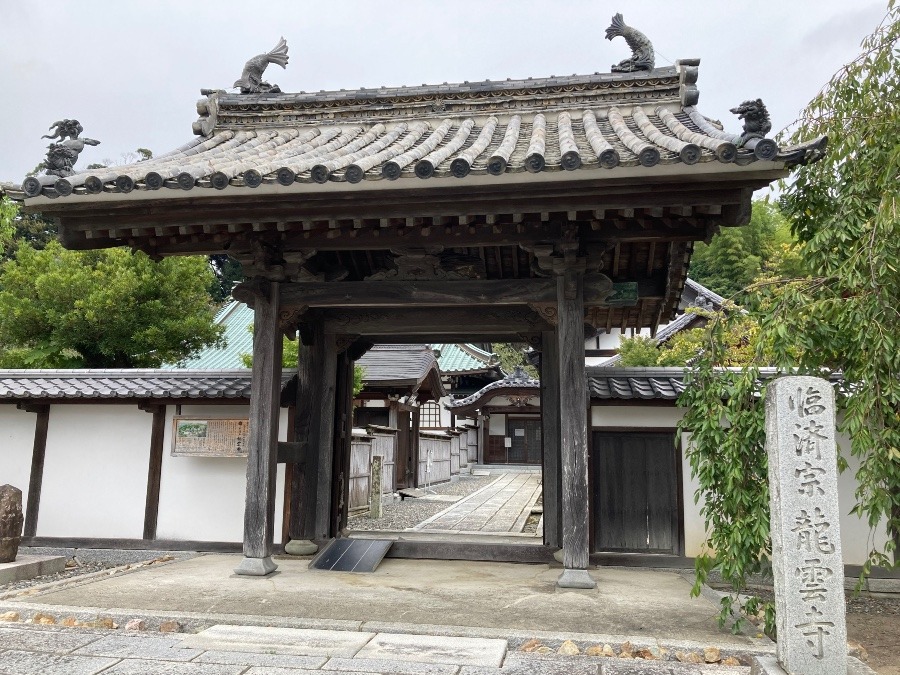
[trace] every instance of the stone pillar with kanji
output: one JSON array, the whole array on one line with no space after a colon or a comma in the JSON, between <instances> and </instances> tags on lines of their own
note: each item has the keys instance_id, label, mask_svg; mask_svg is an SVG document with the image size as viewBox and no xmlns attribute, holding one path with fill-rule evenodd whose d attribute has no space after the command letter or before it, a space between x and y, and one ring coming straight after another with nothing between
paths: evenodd
<instances>
[{"instance_id":1,"label":"stone pillar with kanji","mask_svg":"<svg viewBox=\"0 0 900 675\"><path fill-rule=\"evenodd\" d=\"M812 377L782 377L768 385L766 397L766 441L770 490L772 553L776 609L778 662L788 672L797 675L847 675L847 661L844 579L839 522L834 396L830 384L823 379Z\"/></svg>"}]
</instances>

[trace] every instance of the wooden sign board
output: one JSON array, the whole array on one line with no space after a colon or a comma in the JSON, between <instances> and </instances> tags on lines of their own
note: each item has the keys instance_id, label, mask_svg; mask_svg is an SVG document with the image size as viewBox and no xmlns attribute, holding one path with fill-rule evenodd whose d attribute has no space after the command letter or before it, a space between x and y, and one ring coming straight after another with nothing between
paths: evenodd
<instances>
[{"instance_id":1,"label":"wooden sign board","mask_svg":"<svg viewBox=\"0 0 900 675\"><path fill-rule=\"evenodd\" d=\"M237 457L248 457L249 423L248 418L206 418L177 416L173 419L172 456Z\"/></svg>"}]
</instances>

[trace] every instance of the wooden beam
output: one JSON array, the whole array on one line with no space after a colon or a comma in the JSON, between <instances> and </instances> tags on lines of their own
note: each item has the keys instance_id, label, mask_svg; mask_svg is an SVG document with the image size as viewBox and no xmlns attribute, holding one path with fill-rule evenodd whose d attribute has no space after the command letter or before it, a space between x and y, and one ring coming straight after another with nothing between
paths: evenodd
<instances>
[{"instance_id":1,"label":"wooden beam","mask_svg":"<svg viewBox=\"0 0 900 675\"><path fill-rule=\"evenodd\" d=\"M152 540L156 538L161 482L162 458L163 459L166 412L166 406L162 405L143 406L145 411L152 413L152 417L148 467L148 471L143 533L143 539Z\"/></svg>"},{"instance_id":2,"label":"wooden beam","mask_svg":"<svg viewBox=\"0 0 900 675\"><path fill-rule=\"evenodd\" d=\"M50 405L38 405L26 409L30 412L37 412L34 439L26 511L23 532L23 537L35 537L37 528L47 439L50 409Z\"/></svg>"},{"instance_id":3,"label":"wooden beam","mask_svg":"<svg viewBox=\"0 0 900 675\"><path fill-rule=\"evenodd\" d=\"M278 566L272 561L273 546L279 410L282 364L282 339L279 327L280 289L277 282L263 282L254 287L254 330L247 473L243 548L244 558L234 572L241 575L264 576L274 571ZM250 285L244 284L245 294Z\"/></svg>"},{"instance_id":4,"label":"wooden beam","mask_svg":"<svg viewBox=\"0 0 900 675\"><path fill-rule=\"evenodd\" d=\"M283 284L282 305L285 309L303 306L314 307L442 307L458 305L517 305L542 302L551 303L556 300L555 282L550 279L510 279L499 281L470 280L326 282L298 282ZM605 275L590 275L583 280L583 301L589 305L601 305L611 292L611 283ZM239 294L243 283L234 290Z\"/></svg>"},{"instance_id":5,"label":"wooden beam","mask_svg":"<svg viewBox=\"0 0 900 675\"><path fill-rule=\"evenodd\" d=\"M523 331L534 332L550 329L549 325L538 314L525 305L519 306L483 307L476 312L460 307L443 308L437 312L433 308L409 309L400 308L382 309L327 309L322 312L321 319L327 332L340 333L351 333L369 336L394 335L400 330L409 336L422 335L439 335L459 331L462 326L465 334L480 333L488 334L515 333Z\"/></svg>"}]
</instances>

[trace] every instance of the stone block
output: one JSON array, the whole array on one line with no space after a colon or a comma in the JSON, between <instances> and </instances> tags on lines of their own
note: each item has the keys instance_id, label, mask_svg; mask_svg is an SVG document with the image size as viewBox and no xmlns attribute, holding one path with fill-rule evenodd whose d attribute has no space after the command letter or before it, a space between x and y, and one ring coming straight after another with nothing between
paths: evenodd
<instances>
[{"instance_id":1,"label":"stone block","mask_svg":"<svg viewBox=\"0 0 900 675\"><path fill-rule=\"evenodd\" d=\"M16 556L16 561L0 563L0 585L30 579L40 576L62 572L65 568L66 558L58 556L31 555L21 553Z\"/></svg>"},{"instance_id":2,"label":"stone block","mask_svg":"<svg viewBox=\"0 0 900 675\"><path fill-rule=\"evenodd\" d=\"M204 652L192 662L197 663L215 663L233 665L251 666L263 668L283 668L316 670L322 667L328 659L323 656L306 656L211 650Z\"/></svg>"},{"instance_id":3,"label":"stone block","mask_svg":"<svg viewBox=\"0 0 900 675\"><path fill-rule=\"evenodd\" d=\"M830 383L822 378L804 377L780 377L768 385L766 396L766 444L770 493L772 555L778 640L777 651L778 662L784 669L797 675L846 675L847 667L843 561L841 556L840 509L838 502L835 413L833 392Z\"/></svg>"},{"instance_id":4,"label":"stone block","mask_svg":"<svg viewBox=\"0 0 900 675\"><path fill-rule=\"evenodd\" d=\"M189 661L199 655L201 650L182 647L182 641L174 638L160 637L137 634L104 636L76 651L76 654L105 656L121 658L148 659L164 659L170 661Z\"/></svg>"},{"instance_id":5,"label":"stone block","mask_svg":"<svg viewBox=\"0 0 900 675\"><path fill-rule=\"evenodd\" d=\"M561 574L556 584L561 588L572 589L583 589L587 590L596 588L596 583L586 570L566 568Z\"/></svg>"},{"instance_id":6,"label":"stone block","mask_svg":"<svg viewBox=\"0 0 900 675\"><path fill-rule=\"evenodd\" d=\"M179 663L155 660L150 661L126 659L120 662L108 670L104 671L104 675L243 675L246 667L220 664Z\"/></svg>"},{"instance_id":7,"label":"stone block","mask_svg":"<svg viewBox=\"0 0 900 675\"><path fill-rule=\"evenodd\" d=\"M510 653L505 660L502 669L497 675L545 675L549 673L563 673L567 675L598 675L600 658L577 657L545 656L536 654L516 653ZM477 675L463 667L460 675ZM632 659L622 663L633 663Z\"/></svg>"},{"instance_id":8,"label":"stone block","mask_svg":"<svg viewBox=\"0 0 900 675\"><path fill-rule=\"evenodd\" d=\"M357 673L361 671L379 673L385 675L455 675L458 669L457 665L416 662L404 660L355 658L351 659L343 658L333 658L328 660L323 669L342 673L347 672Z\"/></svg>"},{"instance_id":9,"label":"stone block","mask_svg":"<svg viewBox=\"0 0 900 675\"><path fill-rule=\"evenodd\" d=\"M24 520L22 504L22 491L10 484L5 484L0 487L0 563L10 563L16 560L21 537Z\"/></svg>"},{"instance_id":10,"label":"stone block","mask_svg":"<svg viewBox=\"0 0 900 675\"><path fill-rule=\"evenodd\" d=\"M250 652L259 652L275 654L288 654L304 656L331 656L352 657L376 634L348 631L332 631L309 629L222 625L216 625L196 634L187 636L180 644L193 649Z\"/></svg>"},{"instance_id":11,"label":"stone block","mask_svg":"<svg viewBox=\"0 0 900 675\"><path fill-rule=\"evenodd\" d=\"M16 627L11 625L2 625L0 629L0 649L16 649L58 653L67 653L85 646L98 639L98 635L74 633L67 630L40 630Z\"/></svg>"},{"instance_id":12,"label":"stone block","mask_svg":"<svg viewBox=\"0 0 900 675\"><path fill-rule=\"evenodd\" d=\"M379 633L358 652L358 658L403 660L427 663L437 663L463 665L501 666L508 646L506 640L494 639Z\"/></svg>"},{"instance_id":13,"label":"stone block","mask_svg":"<svg viewBox=\"0 0 900 675\"><path fill-rule=\"evenodd\" d=\"M77 656L12 650L3 653L0 661L3 672L14 673L18 675L94 675L104 670L117 661L111 658Z\"/></svg>"},{"instance_id":14,"label":"stone block","mask_svg":"<svg viewBox=\"0 0 900 675\"><path fill-rule=\"evenodd\" d=\"M273 572L277 569L277 564L273 561L271 556L263 558L256 558L244 557L237 567L233 570L236 575L254 576L265 576Z\"/></svg>"}]
</instances>

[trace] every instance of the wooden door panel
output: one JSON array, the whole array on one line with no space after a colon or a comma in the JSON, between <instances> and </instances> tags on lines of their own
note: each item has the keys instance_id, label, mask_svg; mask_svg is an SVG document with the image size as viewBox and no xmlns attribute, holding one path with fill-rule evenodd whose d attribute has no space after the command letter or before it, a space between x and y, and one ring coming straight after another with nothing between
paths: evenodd
<instances>
[{"instance_id":1,"label":"wooden door panel","mask_svg":"<svg viewBox=\"0 0 900 675\"><path fill-rule=\"evenodd\" d=\"M594 432L593 447L593 495L595 538L595 551L677 552L679 548L678 523L677 479L673 435L669 433L631 432Z\"/></svg>"}]
</instances>

